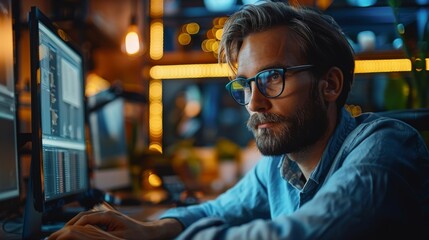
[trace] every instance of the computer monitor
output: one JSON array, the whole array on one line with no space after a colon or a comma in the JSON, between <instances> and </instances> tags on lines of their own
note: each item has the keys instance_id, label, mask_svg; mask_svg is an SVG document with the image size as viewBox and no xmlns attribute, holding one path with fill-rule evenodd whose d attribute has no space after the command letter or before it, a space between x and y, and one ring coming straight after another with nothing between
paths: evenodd
<instances>
[{"instance_id":1,"label":"computer monitor","mask_svg":"<svg viewBox=\"0 0 429 240\"><path fill-rule=\"evenodd\" d=\"M16 103L14 85L14 74L13 29L12 4L10 0L0 0L0 34L1 38L0 51L0 152L1 156L0 179L0 216L4 216L12 208L17 209L20 196L19 168L17 146Z\"/></svg>"},{"instance_id":2,"label":"computer monitor","mask_svg":"<svg viewBox=\"0 0 429 240\"><path fill-rule=\"evenodd\" d=\"M83 57L64 31L56 26L36 7L32 7L29 16L30 38L31 88L32 156L31 162L29 191L27 195L26 212L29 207L28 216L24 216L24 232L28 235L33 234L26 227L30 224L36 232L40 227L32 225L31 210L44 214L60 210L65 204L78 200L89 191L89 178L85 126L84 76Z\"/></svg>"},{"instance_id":3,"label":"computer monitor","mask_svg":"<svg viewBox=\"0 0 429 240\"><path fill-rule=\"evenodd\" d=\"M92 186L100 190L112 192L118 190L123 190L131 187L131 179L128 158L128 151L125 130L124 105L124 99L112 88L88 97L88 109L89 125L91 140L91 150L93 159L92 174Z\"/></svg>"},{"instance_id":4,"label":"computer monitor","mask_svg":"<svg viewBox=\"0 0 429 240\"><path fill-rule=\"evenodd\" d=\"M87 191L89 187L88 162L87 157L85 135L84 77L83 60L82 54L72 44L64 31L54 26L48 18L37 8L33 7L30 13L30 22L31 90L32 112L32 162L37 163L41 181L40 190L42 196L36 206L40 210L47 210L61 206L69 199L73 200L74 196Z\"/></svg>"}]
</instances>

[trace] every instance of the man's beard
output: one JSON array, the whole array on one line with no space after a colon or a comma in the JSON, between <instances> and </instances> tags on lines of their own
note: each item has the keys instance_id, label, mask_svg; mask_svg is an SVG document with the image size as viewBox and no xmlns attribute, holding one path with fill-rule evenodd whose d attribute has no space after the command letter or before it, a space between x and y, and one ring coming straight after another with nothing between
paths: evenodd
<instances>
[{"instance_id":1,"label":"man's beard","mask_svg":"<svg viewBox=\"0 0 429 240\"><path fill-rule=\"evenodd\" d=\"M282 155L282 154L299 152L310 146L320 139L327 129L328 121L326 109L326 106L322 103L318 94L313 94L314 99L318 99L313 102L309 99L300 107L298 109L294 115L285 117L277 114L269 113L256 113L251 116L248 121L247 126L253 133L255 137L257 146L260 152L264 155ZM267 128L257 129L256 126L262 123L275 123L274 128Z\"/></svg>"}]
</instances>

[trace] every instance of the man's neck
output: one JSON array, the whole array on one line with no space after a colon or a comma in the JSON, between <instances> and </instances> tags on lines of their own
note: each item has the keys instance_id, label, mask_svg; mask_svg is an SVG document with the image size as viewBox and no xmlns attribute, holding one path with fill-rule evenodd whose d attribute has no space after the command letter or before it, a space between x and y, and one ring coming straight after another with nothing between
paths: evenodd
<instances>
[{"instance_id":1,"label":"man's neck","mask_svg":"<svg viewBox=\"0 0 429 240\"><path fill-rule=\"evenodd\" d=\"M331 137L334 132L338 122L337 118L337 114L332 114L326 131L324 135L317 141L312 145L299 152L293 153L288 154L289 159L295 161L303 173L307 181L312 172L316 167L321 160L324 151Z\"/></svg>"},{"instance_id":2,"label":"man's neck","mask_svg":"<svg viewBox=\"0 0 429 240\"><path fill-rule=\"evenodd\" d=\"M311 173L315 168L320 161L323 153L324 147L322 148L314 149L310 150L308 149L304 151L301 152L288 154L289 159L295 161L303 173L304 176L307 181Z\"/></svg>"}]
</instances>

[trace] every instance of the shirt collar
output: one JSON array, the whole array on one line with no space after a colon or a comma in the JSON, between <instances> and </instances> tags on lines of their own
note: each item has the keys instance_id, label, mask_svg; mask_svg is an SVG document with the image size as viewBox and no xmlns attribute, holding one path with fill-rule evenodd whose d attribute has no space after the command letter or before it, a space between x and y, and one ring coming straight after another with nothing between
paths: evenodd
<instances>
[{"instance_id":1,"label":"shirt collar","mask_svg":"<svg viewBox=\"0 0 429 240\"><path fill-rule=\"evenodd\" d=\"M305 181L303 181L302 176L303 174L296 162L291 160L287 155L284 155L284 157L280 163L279 165L280 169L280 173L283 179L284 179L290 183L291 185L300 190L303 189L304 185L305 185Z\"/></svg>"}]
</instances>

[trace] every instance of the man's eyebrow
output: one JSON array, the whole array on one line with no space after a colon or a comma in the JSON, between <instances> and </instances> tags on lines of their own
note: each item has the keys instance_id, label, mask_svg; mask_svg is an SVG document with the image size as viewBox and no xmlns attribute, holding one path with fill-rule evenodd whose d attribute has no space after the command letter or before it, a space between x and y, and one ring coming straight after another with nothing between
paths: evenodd
<instances>
[{"instance_id":1,"label":"man's eyebrow","mask_svg":"<svg viewBox=\"0 0 429 240\"><path fill-rule=\"evenodd\" d=\"M247 79L247 77L243 75L239 74L236 75L232 78L235 79L240 78Z\"/></svg>"},{"instance_id":2,"label":"man's eyebrow","mask_svg":"<svg viewBox=\"0 0 429 240\"><path fill-rule=\"evenodd\" d=\"M268 65L261 68L259 70L257 73L258 73L265 70L272 69L280 69L278 68L284 69L288 67L289 67L289 65L287 66L280 64L270 64L272 65ZM232 79L243 78L247 79L247 77L241 74L236 74L234 78ZM252 76L249 77L254 77L256 74Z\"/></svg>"}]
</instances>

